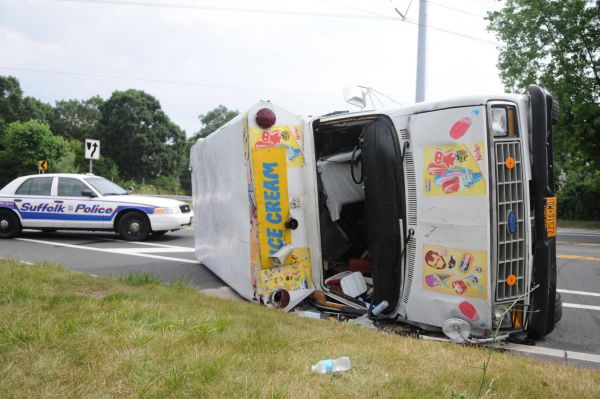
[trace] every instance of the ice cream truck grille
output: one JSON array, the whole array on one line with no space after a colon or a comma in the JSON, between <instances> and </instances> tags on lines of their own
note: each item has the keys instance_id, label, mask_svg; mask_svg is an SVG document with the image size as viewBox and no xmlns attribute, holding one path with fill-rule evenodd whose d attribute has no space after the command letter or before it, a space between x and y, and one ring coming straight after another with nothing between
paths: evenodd
<instances>
[{"instance_id":1,"label":"ice cream truck grille","mask_svg":"<svg viewBox=\"0 0 600 399\"><path fill-rule=\"evenodd\" d=\"M416 179L413 154L409 146L404 157L405 182L407 189L406 197L407 203L407 224L411 226L417 225L417 196ZM406 261L405 268L407 271L402 298L403 303L408 303L414 272L414 267L416 252L415 239L409 241L406 251ZM401 130L400 133L403 144L411 139L408 130Z\"/></svg>"},{"instance_id":2,"label":"ice cream truck grille","mask_svg":"<svg viewBox=\"0 0 600 399\"><path fill-rule=\"evenodd\" d=\"M417 225L417 199L416 178L414 164L413 153L408 146L404 159L404 169L405 173L407 190L407 221L408 225ZM403 143L409 141L410 137L408 130L401 130L400 132Z\"/></svg>"},{"instance_id":3,"label":"ice cream truck grille","mask_svg":"<svg viewBox=\"0 0 600 399\"><path fill-rule=\"evenodd\" d=\"M521 143L517 141L500 141L495 143L496 177L497 244L496 293L496 302L514 299L525 292L526 275L525 258L526 254L525 229L525 218L523 176L521 148Z\"/></svg>"}]
</instances>

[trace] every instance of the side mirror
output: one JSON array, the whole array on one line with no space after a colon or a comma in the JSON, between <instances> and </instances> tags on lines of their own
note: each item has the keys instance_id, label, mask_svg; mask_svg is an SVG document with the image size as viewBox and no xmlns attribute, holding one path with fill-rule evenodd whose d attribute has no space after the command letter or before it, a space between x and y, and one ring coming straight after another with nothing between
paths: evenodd
<instances>
[{"instance_id":1,"label":"side mirror","mask_svg":"<svg viewBox=\"0 0 600 399\"><path fill-rule=\"evenodd\" d=\"M97 197L97 195L90 190L83 190L81 193L81 195L86 197L93 198Z\"/></svg>"}]
</instances>

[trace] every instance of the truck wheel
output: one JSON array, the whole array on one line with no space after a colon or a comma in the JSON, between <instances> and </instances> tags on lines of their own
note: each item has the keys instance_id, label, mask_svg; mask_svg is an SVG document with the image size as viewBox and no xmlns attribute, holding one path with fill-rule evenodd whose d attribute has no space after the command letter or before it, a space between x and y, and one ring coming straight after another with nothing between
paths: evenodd
<instances>
[{"instance_id":1,"label":"truck wheel","mask_svg":"<svg viewBox=\"0 0 600 399\"><path fill-rule=\"evenodd\" d=\"M144 241L149 235L151 230L149 221L146 215L139 212L131 211L121 217L118 223L118 232L122 238L128 241Z\"/></svg>"},{"instance_id":2,"label":"truck wheel","mask_svg":"<svg viewBox=\"0 0 600 399\"><path fill-rule=\"evenodd\" d=\"M22 231L22 227L18 217L12 211L5 209L0 209L0 239L7 239L15 237L19 235Z\"/></svg>"},{"instance_id":3,"label":"truck wheel","mask_svg":"<svg viewBox=\"0 0 600 399\"><path fill-rule=\"evenodd\" d=\"M552 125L556 125L559 121L560 117L560 106L559 102L555 99L553 99L552 102L551 115L551 119Z\"/></svg>"},{"instance_id":4,"label":"truck wheel","mask_svg":"<svg viewBox=\"0 0 600 399\"><path fill-rule=\"evenodd\" d=\"M557 293L556 296L555 303L554 322L555 324L559 322L561 320L562 316L562 299L560 293Z\"/></svg>"}]
</instances>

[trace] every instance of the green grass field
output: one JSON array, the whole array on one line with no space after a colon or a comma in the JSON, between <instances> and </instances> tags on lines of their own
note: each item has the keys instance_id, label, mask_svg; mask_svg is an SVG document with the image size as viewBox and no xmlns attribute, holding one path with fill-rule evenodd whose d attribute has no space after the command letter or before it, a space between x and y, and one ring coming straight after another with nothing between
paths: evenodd
<instances>
[{"instance_id":1,"label":"green grass field","mask_svg":"<svg viewBox=\"0 0 600 399\"><path fill-rule=\"evenodd\" d=\"M452 397L452 392L475 396L479 390L482 365L486 357L485 349L425 341L367 330L338 322L304 319L247 303L222 300L206 296L180 282L170 286L159 284L152 275L128 276L120 279L91 276L67 271L62 267L45 264L26 266L13 261L0 260L0 397L16 398L207 397L230 398L283 398ZM600 372L538 361L496 352L492 357L488 377L495 380L488 398L600 398ZM321 359L348 355L354 364L352 370L338 375L318 375L311 373L310 366Z\"/></svg>"}]
</instances>

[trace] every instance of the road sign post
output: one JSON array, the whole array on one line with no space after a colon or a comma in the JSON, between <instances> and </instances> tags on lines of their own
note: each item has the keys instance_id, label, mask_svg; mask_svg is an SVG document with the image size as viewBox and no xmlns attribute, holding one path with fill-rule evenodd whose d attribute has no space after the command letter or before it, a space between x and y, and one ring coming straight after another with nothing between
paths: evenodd
<instances>
[{"instance_id":1,"label":"road sign post","mask_svg":"<svg viewBox=\"0 0 600 399\"><path fill-rule=\"evenodd\" d=\"M90 165L89 169L89 173L92 173L93 169L93 160L98 160L100 156L100 140L85 139L85 159L89 159Z\"/></svg>"},{"instance_id":2,"label":"road sign post","mask_svg":"<svg viewBox=\"0 0 600 399\"><path fill-rule=\"evenodd\" d=\"M38 161L38 174L44 174L45 172L48 168L48 161L46 160L42 160Z\"/></svg>"}]
</instances>

